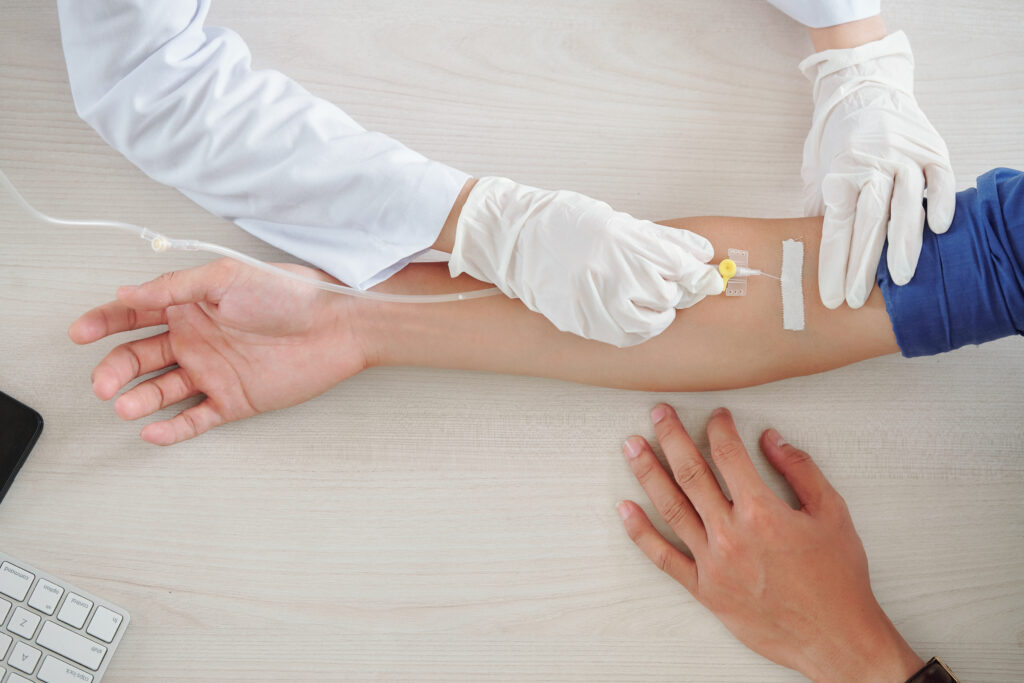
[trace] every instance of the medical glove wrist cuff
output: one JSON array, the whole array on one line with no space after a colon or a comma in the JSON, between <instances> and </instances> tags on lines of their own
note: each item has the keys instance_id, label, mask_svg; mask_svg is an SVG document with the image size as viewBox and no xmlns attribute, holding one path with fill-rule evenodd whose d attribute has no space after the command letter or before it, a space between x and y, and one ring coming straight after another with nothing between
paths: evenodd
<instances>
[{"instance_id":1,"label":"medical glove wrist cuff","mask_svg":"<svg viewBox=\"0 0 1024 683\"><path fill-rule=\"evenodd\" d=\"M815 86L814 100L817 104L822 97L828 98L842 82L866 83L879 82L884 85L897 86L909 94L913 93L913 76L914 60L909 41L904 31L897 31L881 39L852 48L826 50L810 55L799 63L798 68ZM839 78L829 79L833 74L839 74Z\"/></svg>"}]
</instances>

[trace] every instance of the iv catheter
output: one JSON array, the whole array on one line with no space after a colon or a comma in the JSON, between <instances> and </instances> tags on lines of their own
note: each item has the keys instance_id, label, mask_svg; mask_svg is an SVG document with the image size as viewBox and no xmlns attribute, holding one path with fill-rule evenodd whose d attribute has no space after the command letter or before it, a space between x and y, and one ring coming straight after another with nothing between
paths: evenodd
<instances>
[{"instance_id":1,"label":"iv catheter","mask_svg":"<svg viewBox=\"0 0 1024 683\"><path fill-rule=\"evenodd\" d=\"M782 281L781 278L764 272L763 271L736 264L734 260L730 259L724 259L718 264L718 269L723 278L724 286L728 286L728 281L733 277L742 278L759 275Z\"/></svg>"},{"instance_id":2,"label":"iv catheter","mask_svg":"<svg viewBox=\"0 0 1024 683\"><path fill-rule=\"evenodd\" d=\"M19 193L4 172L0 169L0 183L23 209L39 221L61 226L100 227L117 229L134 234L149 242L154 251L161 252L171 249L190 251L204 251L233 259L268 273L278 275L309 284L323 290L374 300L398 303L442 303L480 298L499 294L500 290L496 287L448 294L424 295L408 295L366 291L301 275L273 265L226 247L202 241L175 239L136 225L122 222L101 220L75 220L54 218L37 210Z\"/></svg>"}]
</instances>

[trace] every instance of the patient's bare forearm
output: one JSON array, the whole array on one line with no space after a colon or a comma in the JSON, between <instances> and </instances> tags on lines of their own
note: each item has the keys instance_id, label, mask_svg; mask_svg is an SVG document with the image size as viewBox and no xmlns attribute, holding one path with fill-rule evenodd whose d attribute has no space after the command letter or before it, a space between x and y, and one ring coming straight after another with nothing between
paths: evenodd
<instances>
[{"instance_id":1,"label":"patient's bare forearm","mask_svg":"<svg viewBox=\"0 0 1024 683\"><path fill-rule=\"evenodd\" d=\"M806 329L798 332L783 330L779 281L757 276L748 281L746 297L709 297L692 308L679 311L668 331L639 346L621 349L558 331L542 316L503 296L436 305L368 304L360 308L360 325L372 365L409 365L467 369L556 378L602 386L661 391L694 391L741 387L827 370L872 357L899 351L879 291L875 289L864 308L828 310L820 302L817 287L817 260L821 218L775 220L698 217L663 222L702 234L716 246L715 262L724 257L731 246L748 250L752 267L778 275L781 268L781 242L787 238L804 241L804 290ZM382 291L411 292L461 291L487 286L469 278L450 279L445 264L414 264L378 288Z\"/></svg>"}]
</instances>

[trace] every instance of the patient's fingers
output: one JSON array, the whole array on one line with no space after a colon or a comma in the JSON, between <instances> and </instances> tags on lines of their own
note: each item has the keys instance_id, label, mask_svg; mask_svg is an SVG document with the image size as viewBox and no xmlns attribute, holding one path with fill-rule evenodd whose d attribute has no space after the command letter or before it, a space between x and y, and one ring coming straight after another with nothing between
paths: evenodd
<instances>
[{"instance_id":1,"label":"patient's fingers","mask_svg":"<svg viewBox=\"0 0 1024 683\"><path fill-rule=\"evenodd\" d=\"M166 446L190 439L226 422L217 410L211 400L207 398L203 402L180 413L170 420L153 423L146 426L141 432L140 436L144 440L157 445Z\"/></svg>"},{"instance_id":2,"label":"patient's fingers","mask_svg":"<svg viewBox=\"0 0 1024 683\"><path fill-rule=\"evenodd\" d=\"M678 486L687 497L707 527L714 525L717 520L722 519L731 507L709 466L689 436L673 408L663 403L655 407L651 414L658 440L671 468L674 479Z\"/></svg>"},{"instance_id":3,"label":"patient's fingers","mask_svg":"<svg viewBox=\"0 0 1024 683\"><path fill-rule=\"evenodd\" d=\"M191 269L165 273L157 278L139 286L128 286L119 288L117 294L118 299L138 309L157 310L172 306L206 301L218 304L224 292L238 275L238 265L227 259L220 259Z\"/></svg>"},{"instance_id":4,"label":"patient's fingers","mask_svg":"<svg viewBox=\"0 0 1024 683\"><path fill-rule=\"evenodd\" d=\"M77 344L87 344L112 334L168 323L165 310L140 311L129 307L119 301L112 301L90 310L73 322L68 331L69 337Z\"/></svg>"},{"instance_id":5,"label":"patient's fingers","mask_svg":"<svg viewBox=\"0 0 1024 683\"><path fill-rule=\"evenodd\" d=\"M657 567L672 577L694 595L696 591L698 574L695 561L670 544L653 526L646 514L637 504L631 501L622 501L616 506L631 539Z\"/></svg>"},{"instance_id":6,"label":"patient's fingers","mask_svg":"<svg viewBox=\"0 0 1024 683\"><path fill-rule=\"evenodd\" d=\"M631 470L664 520L680 539L696 552L708 543L704 526L690 501L655 456L644 438L637 436L632 436L626 441L623 450Z\"/></svg>"},{"instance_id":7,"label":"patient's fingers","mask_svg":"<svg viewBox=\"0 0 1024 683\"><path fill-rule=\"evenodd\" d=\"M123 387L137 377L172 365L175 361L168 333L164 332L150 337L125 343L113 349L97 366L92 373L93 391L98 398L106 400L112 397Z\"/></svg>"},{"instance_id":8,"label":"patient's fingers","mask_svg":"<svg viewBox=\"0 0 1024 683\"><path fill-rule=\"evenodd\" d=\"M114 407L119 416L126 420L134 420L148 415L200 393L192 382L186 370L177 368L142 383L126 392L116 400Z\"/></svg>"},{"instance_id":9,"label":"patient's fingers","mask_svg":"<svg viewBox=\"0 0 1024 683\"><path fill-rule=\"evenodd\" d=\"M724 408L720 408L713 412L707 424L707 431L712 458L717 466L734 500L749 499L769 491L754 465L738 433L730 412Z\"/></svg>"}]
</instances>

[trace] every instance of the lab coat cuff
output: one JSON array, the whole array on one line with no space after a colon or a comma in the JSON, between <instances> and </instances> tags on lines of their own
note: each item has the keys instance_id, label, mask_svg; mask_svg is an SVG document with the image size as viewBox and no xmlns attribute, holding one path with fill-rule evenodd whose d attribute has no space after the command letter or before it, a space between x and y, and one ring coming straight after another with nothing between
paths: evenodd
<instances>
[{"instance_id":1,"label":"lab coat cuff","mask_svg":"<svg viewBox=\"0 0 1024 683\"><path fill-rule=\"evenodd\" d=\"M769 2L795 20L810 28L823 28L859 20L878 15L881 10L879 0L769 0Z\"/></svg>"},{"instance_id":2,"label":"lab coat cuff","mask_svg":"<svg viewBox=\"0 0 1024 683\"><path fill-rule=\"evenodd\" d=\"M436 241L462 189L471 176L459 170L436 163L434 171L424 179L415 201L411 201L405 211L407 221L424 226L410 240L397 244L383 245L379 252L370 258L351 265L347 270L353 271L349 280L355 288L365 290L383 282L426 253Z\"/></svg>"}]
</instances>

